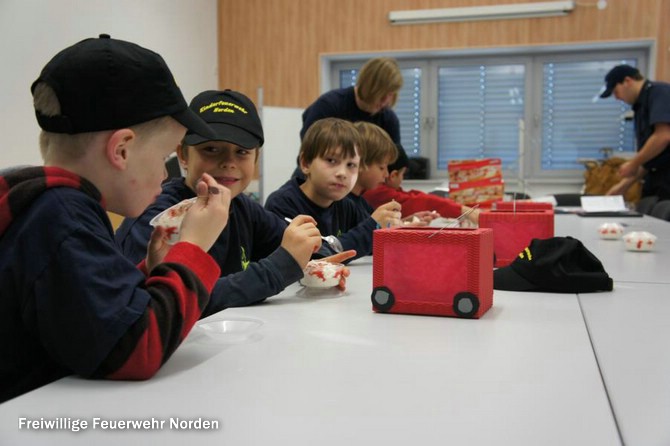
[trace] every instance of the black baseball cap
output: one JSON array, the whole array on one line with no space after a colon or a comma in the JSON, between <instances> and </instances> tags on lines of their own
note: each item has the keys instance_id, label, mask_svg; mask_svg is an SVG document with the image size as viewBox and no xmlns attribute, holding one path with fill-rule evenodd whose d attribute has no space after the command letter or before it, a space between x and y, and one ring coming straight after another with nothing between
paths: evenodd
<instances>
[{"instance_id":1,"label":"black baseball cap","mask_svg":"<svg viewBox=\"0 0 670 446\"><path fill-rule=\"evenodd\" d=\"M203 135L196 131L188 131L184 139L185 145L195 145L210 141L225 141L248 149L257 148L263 145L264 141L263 128L255 106L251 100L242 93L227 89L222 91L209 90L198 94L189 105L190 109L208 123L215 133L214 137Z\"/></svg>"},{"instance_id":2,"label":"black baseball cap","mask_svg":"<svg viewBox=\"0 0 670 446\"><path fill-rule=\"evenodd\" d=\"M601 262L578 240L571 237L555 237L547 239L533 239L528 247L524 249L510 265L494 270L494 289L516 291L538 291L564 293L582 293L600 291L611 291L614 283L604 269Z\"/></svg>"},{"instance_id":3,"label":"black baseball cap","mask_svg":"<svg viewBox=\"0 0 670 446\"><path fill-rule=\"evenodd\" d=\"M49 132L73 134L125 128L165 116L171 116L188 129L204 134L214 134L208 125L190 110L166 63L160 55L133 43L115 39L106 34L102 34L97 38L85 39L61 51L49 61L31 87L33 94L38 84L45 83L53 89L60 104L62 114L54 116L46 116L36 110L37 121L42 129Z\"/></svg>"},{"instance_id":4,"label":"black baseball cap","mask_svg":"<svg viewBox=\"0 0 670 446\"><path fill-rule=\"evenodd\" d=\"M640 73L638 69L629 65L624 64L613 67L606 75L605 78L605 89L599 97L604 98L610 97L612 93L617 84L623 82L626 77L634 77L639 75Z\"/></svg>"},{"instance_id":5,"label":"black baseball cap","mask_svg":"<svg viewBox=\"0 0 670 446\"><path fill-rule=\"evenodd\" d=\"M403 168L409 168L409 160L403 147L400 143L395 143L396 148L397 152L397 156L396 161L388 165L388 171L389 173L395 170L399 171Z\"/></svg>"}]
</instances>

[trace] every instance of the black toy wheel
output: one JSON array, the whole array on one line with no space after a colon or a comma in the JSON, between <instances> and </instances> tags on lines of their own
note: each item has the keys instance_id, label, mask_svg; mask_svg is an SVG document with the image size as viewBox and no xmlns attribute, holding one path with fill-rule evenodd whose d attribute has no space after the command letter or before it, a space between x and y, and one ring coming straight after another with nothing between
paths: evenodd
<instances>
[{"instance_id":1,"label":"black toy wheel","mask_svg":"<svg viewBox=\"0 0 670 446\"><path fill-rule=\"evenodd\" d=\"M395 300L394 296L390 289L382 286L374 288L371 297L373 307L376 311L383 312L387 312L393 307Z\"/></svg>"},{"instance_id":2,"label":"black toy wheel","mask_svg":"<svg viewBox=\"0 0 670 446\"><path fill-rule=\"evenodd\" d=\"M477 312L479 308L480 304L479 300L475 294L468 292L460 292L455 295L453 302L453 308L455 313L459 316L465 318L472 318Z\"/></svg>"}]
</instances>

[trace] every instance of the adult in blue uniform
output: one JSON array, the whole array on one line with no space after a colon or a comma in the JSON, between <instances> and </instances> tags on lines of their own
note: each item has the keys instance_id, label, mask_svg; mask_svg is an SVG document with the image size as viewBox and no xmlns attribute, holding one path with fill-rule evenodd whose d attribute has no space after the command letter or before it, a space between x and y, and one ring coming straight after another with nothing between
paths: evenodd
<instances>
[{"instance_id":1,"label":"adult in blue uniform","mask_svg":"<svg viewBox=\"0 0 670 446\"><path fill-rule=\"evenodd\" d=\"M394 142L400 143L400 130L398 117L391 107L395 105L399 92L403 85L403 78L395 59L381 57L369 60L360 70L355 86L348 87L332 90L323 94L302 113L303 126L300 132L301 140L310 126L317 120L328 117L334 117L353 122L363 121L372 123L377 125L386 131Z\"/></svg>"},{"instance_id":2,"label":"adult in blue uniform","mask_svg":"<svg viewBox=\"0 0 670 446\"><path fill-rule=\"evenodd\" d=\"M302 116L303 124L300 135L302 141L308 128L316 121L324 118L333 117L352 122L364 121L377 125L386 131L395 143L400 143L400 126L398 117L392 108L396 103L399 92L403 85L403 78L396 60L391 58L381 57L368 60L361 69L355 86L331 90L322 95L304 111ZM298 167L292 175L301 178L305 178Z\"/></svg>"},{"instance_id":3,"label":"adult in blue uniform","mask_svg":"<svg viewBox=\"0 0 670 446\"><path fill-rule=\"evenodd\" d=\"M619 173L623 179L608 191L609 195L622 194L637 180L643 178L642 197L656 196L661 200L670 199L670 84L661 82L653 82L643 77L637 68L627 65L618 65L610 70L605 79L606 87L601 97L606 98L612 95L617 99L631 105L634 112L635 133L638 146L636 156L620 166Z\"/></svg>"}]
</instances>

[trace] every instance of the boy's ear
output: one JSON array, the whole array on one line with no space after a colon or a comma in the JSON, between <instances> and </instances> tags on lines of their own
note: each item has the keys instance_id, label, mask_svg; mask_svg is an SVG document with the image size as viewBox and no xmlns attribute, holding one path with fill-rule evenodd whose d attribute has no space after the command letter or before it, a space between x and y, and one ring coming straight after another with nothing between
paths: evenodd
<instances>
[{"instance_id":1,"label":"boy's ear","mask_svg":"<svg viewBox=\"0 0 670 446\"><path fill-rule=\"evenodd\" d=\"M186 146L182 143L181 143L177 146L176 151L180 166L185 169L186 167L187 169L188 153L188 146Z\"/></svg>"},{"instance_id":2,"label":"boy's ear","mask_svg":"<svg viewBox=\"0 0 670 446\"><path fill-rule=\"evenodd\" d=\"M113 166L119 170L125 170L128 164L129 152L137 138L135 132L130 129L126 128L114 131L108 139L107 141L105 154L108 160Z\"/></svg>"},{"instance_id":3,"label":"boy's ear","mask_svg":"<svg viewBox=\"0 0 670 446\"><path fill-rule=\"evenodd\" d=\"M303 174L307 175L309 172L309 168L311 163L307 163L304 159L304 158L301 154L300 159L300 167Z\"/></svg>"}]
</instances>

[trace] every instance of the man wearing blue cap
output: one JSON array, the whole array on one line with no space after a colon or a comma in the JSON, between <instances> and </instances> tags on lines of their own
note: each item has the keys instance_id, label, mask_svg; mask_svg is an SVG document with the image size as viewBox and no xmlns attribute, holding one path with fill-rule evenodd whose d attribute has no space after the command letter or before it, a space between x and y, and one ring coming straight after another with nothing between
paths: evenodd
<instances>
[{"instance_id":1,"label":"man wearing blue cap","mask_svg":"<svg viewBox=\"0 0 670 446\"><path fill-rule=\"evenodd\" d=\"M623 194L636 180L644 178L642 196L658 196L659 200L670 199L670 84L650 81L644 78L637 68L627 65L618 65L611 69L605 77L605 90L599 97L606 98L612 95L616 98L632 106L634 113L635 133L638 147L636 155L620 167L619 172L622 180L608 191L609 195Z\"/></svg>"}]
</instances>

